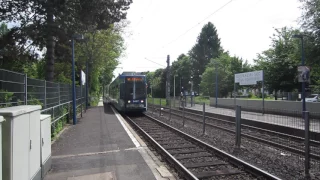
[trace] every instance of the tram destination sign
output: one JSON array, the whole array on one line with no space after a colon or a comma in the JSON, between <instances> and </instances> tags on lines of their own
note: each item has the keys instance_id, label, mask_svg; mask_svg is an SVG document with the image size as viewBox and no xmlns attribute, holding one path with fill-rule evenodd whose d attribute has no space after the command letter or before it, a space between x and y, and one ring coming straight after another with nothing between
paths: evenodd
<instances>
[{"instance_id":1,"label":"tram destination sign","mask_svg":"<svg viewBox=\"0 0 320 180\"><path fill-rule=\"evenodd\" d=\"M261 70L259 71L255 71L244 73L235 74L235 83L239 83L241 85L253 85L257 84L258 81L263 81L263 71Z\"/></svg>"},{"instance_id":2,"label":"tram destination sign","mask_svg":"<svg viewBox=\"0 0 320 180\"><path fill-rule=\"evenodd\" d=\"M126 79L128 80L126 81L130 81L128 82L133 81L137 81L135 82L143 81L143 78L139 77L130 77Z\"/></svg>"}]
</instances>

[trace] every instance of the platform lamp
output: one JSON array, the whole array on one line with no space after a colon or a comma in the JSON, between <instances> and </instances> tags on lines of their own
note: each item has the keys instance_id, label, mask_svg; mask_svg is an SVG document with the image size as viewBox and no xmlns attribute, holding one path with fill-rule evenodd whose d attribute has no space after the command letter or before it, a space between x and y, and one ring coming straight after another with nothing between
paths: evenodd
<instances>
[{"instance_id":1,"label":"platform lamp","mask_svg":"<svg viewBox=\"0 0 320 180\"><path fill-rule=\"evenodd\" d=\"M72 36L72 89L73 105L73 125L76 125L77 121L76 116L76 94L75 77L75 68L74 51L74 40L83 40L84 38L84 36L79 34L75 34L73 35Z\"/></svg>"}]
</instances>

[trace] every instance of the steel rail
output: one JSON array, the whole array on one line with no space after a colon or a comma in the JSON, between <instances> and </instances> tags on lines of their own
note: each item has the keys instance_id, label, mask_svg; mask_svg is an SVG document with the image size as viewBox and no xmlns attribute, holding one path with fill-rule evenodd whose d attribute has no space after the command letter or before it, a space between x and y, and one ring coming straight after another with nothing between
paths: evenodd
<instances>
[{"instance_id":1,"label":"steel rail","mask_svg":"<svg viewBox=\"0 0 320 180\"><path fill-rule=\"evenodd\" d=\"M255 137L251 135L243 133L243 134L240 135L249 139L264 143L272 146L278 148L303 156L305 155L305 152L302 150L294 148L287 146L274 142L266 140L261 138ZM219 126L206 122L205 124L214 128L222 130L228 132L232 134L235 134L235 130L231 130L224 127ZM320 156L316 154L312 153L310 153L310 157L313 159L320 161ZM183 117L191 121L201 124L204 122L196 120L186 116ZM178 114L173 113L173 115L181 117L183 116ZM315 143L318 143L316 140ZM312 141L310 142L315 142L313 141Z\"/></svg>"},{"instance_id":2,"label":"steel rail","mask_svg":"<svg viewBox=\"0 0 320 180\"><path fill-rule=\"evenodd\" d=\"M186 133L182 132L182 131L171 126L156 119L155 118L145 114L145 116L149 118L156 122L160 125L169 129L175 132L188 139L201 146L208 150L212 151L215 155L217 155L221 158L226 159L232 164L238 167L240 167L245 171L257 177L262 177L266 179L279 180L281 179L271 174L240 159L223 151L208 144Z\"/></svg>"},{"instance_id":3,"label":"steel rail","mask_svg":"<svg viewBox=\"0 0 320 180\"><path fill-rule=\"evenodd\" d=\"M199 179L186 168L177 160L167 151L158 143L146 132L130 118L127 116L125 116L125 119L129 120L129 123L132 125L141 132L142 132L142 134L151 145L161 154L166 157L166 159L169 163L173 165L173 166L179 173L183 174L184 178L185 178L188 180L197 180Z\"/></svg>"}]
</instances>

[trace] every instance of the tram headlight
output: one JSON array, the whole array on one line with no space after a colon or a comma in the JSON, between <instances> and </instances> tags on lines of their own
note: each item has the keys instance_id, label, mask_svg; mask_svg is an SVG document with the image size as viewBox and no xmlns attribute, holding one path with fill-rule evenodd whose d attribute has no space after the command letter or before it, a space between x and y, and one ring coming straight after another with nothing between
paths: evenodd
<instances>
[{"instance_id":1,"label":"tram headlight","mask_svg":"<svg viewBox=\"0 0 320 180\"><path fill-rule=\"evenodd\" d=\"M128 99L128 103L131 103L130 99L129 101Z\"/></svg>"},{"instance_id":2,"label":"tram headlight","mask_svg":"<svg viewBox=\"0 0 320 180\"><path fill-rule=\"evenodd\" d=\"M144 103L144 100L141 100L141 103Z\"/></svg>"}]
</instances>

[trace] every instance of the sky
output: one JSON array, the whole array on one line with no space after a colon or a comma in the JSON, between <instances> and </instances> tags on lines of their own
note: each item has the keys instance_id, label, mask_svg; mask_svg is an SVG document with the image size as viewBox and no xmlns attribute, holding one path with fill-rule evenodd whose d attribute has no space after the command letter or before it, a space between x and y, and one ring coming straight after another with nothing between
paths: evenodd
<instances>
[{"instance_id":1,"label":"sky","mask_svg":"<svg viewBox=\"0 0 320 180\"><path fill-rule=\"evenodd\" d=\"M196 42L197 38L201 31L202 27L210 21L214 24L217 30L223 49L230 52L230 55L234 55L247 60L251 65L257 54L269 48L271 42L270 37L274 32L274 28L280 28L285 26L292 27L299 27L298 20L301 14L300 3L296 0L231 0L192 0L133 0L127 15L127 20L129 24L126 28L123 36L125 40L126 48L123 56L119 59L121 63L114 72L114 76L124 71L152 71L166 66L166 56L170 55L171 64L182 53L187 53Z\"/></svg>"}]
</instances>

